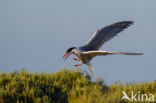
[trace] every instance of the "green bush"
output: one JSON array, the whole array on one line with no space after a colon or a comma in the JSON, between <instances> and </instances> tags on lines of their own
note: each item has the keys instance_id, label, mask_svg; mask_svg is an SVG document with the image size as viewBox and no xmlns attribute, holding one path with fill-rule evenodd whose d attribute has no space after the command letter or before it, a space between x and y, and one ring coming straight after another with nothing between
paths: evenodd
<instances>
[{"instance_id":1,"label":"green bush","mask_svg":"<svg viewBox=\"0 0 156 103\"><path fill-rule=\"evenodd\" d=\"M131 101L121 101L122 95L123 97L122 90L126 91L129 95L132 90L135 92L140 91L140 93L152 93L156 96L156 82L147 83L125 84L113 84L109 86L105 85L105 83L101 80L93 81L89 75L85 72L84 72L77 70L76 71L67 69L63 69L55 73L40 73L42 74L34 73L30 73L25 70L19 71L15 71L11 73L1 73L0 76L0 103L129 103Z\"/></svg>"}]
</instances>

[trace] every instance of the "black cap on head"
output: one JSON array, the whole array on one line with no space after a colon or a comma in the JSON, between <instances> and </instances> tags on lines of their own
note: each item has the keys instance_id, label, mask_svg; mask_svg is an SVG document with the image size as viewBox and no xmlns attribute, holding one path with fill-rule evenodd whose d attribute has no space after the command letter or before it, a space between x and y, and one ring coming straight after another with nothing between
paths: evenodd
<instances>
[{"instance_id":1,"label":"black cap on head","mask_svg":"<svg viewBox=\"0 0 156 103\"><path fill-rule=\"evenodd\" d=\"M67 49L66 53L68 53L72 51L72 50L76 48L77 47L72 47L68 49Z\"/></svg>"}]
</instances>

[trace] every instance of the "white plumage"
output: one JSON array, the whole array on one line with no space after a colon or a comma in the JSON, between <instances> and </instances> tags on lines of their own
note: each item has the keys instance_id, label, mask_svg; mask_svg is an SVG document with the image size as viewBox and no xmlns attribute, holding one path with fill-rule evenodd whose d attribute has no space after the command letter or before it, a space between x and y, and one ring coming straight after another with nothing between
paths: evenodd
<instances>
[{"instance_id":1,"label":"white plumage","mask_svg":"<svg viewBox=\"0 0 156 103\"><path fill-rule=\"evenodd\" d=\"M73 66L77 66L76 67L81 65L84 64L88 65L88 67L93 76L96 78L96 75L95 75L93 67L90 61L96 56L105 55L103 56L108 55L116 54L129 55L142 55L142 53L135 53L123 52L119 52L105 51L99 50L105 42L111 39L115 36L120 32L122 31L132 24L133 24L133 21L120 21L122 22L118 22L108 26L102 28L97 30L93 35L91 39L83 46L79 47L72 47L68 49L67 48L66 54L62 57L66 60L70 54L74 54L80 59L74 58L73 59L81 62L81 64L75 65Z\"/></svg>"}]
</instances>

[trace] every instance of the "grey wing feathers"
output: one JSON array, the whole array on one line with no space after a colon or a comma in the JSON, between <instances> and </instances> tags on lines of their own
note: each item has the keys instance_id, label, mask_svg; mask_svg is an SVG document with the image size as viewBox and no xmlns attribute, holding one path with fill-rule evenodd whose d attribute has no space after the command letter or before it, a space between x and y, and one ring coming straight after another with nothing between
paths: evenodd
<instances>
[{"instance_id":1,"label":"grey wing feathers","mask_svg":"<svg viewBox=\"0 0 156 103\"><path fill-rule=\"evenodd\" d=\"M111 25L105 27L96 31L93 36L87 43L87 44L82 47L82 48L84 47L88 49L86 50L96 50L100 49L101 46L107 41L111 39L115 36L118 35L116 34L122 31L132 24L133 24L133 21L120 21L122 22L118 22Z\"/></svg>"},{"instance_id":2,"label":"grey wing feathers","mask_svg":"<svg viewBox=\"0 0 156 103\"><path fill-rule=\"evenodd\" d=\"M123 52L117 52L118 54L129 55L143 55L143 53L135 53Z\"/></svg>"},{"instance_id":3,"label":"grey wing feathers","mask_svg":"<svg viewBox=\"0 0 156 103\"><path fill-rule=\"evenodd\" d=\"M92 57L100 55L106 55L117 54L119 52L115 52L105 51L89 51L87 52L82 52L82 54L86 57L90 57L88 56Z\"/></svg>"},{"instance_id":4,"label":"grey wing feathers","mask_svg":"<svg viewBox=\"0 0 156 103\"><path fill-rule=\"evenodd\" d=\"M105 51L90 51L86 52L82 52L82 53L86 58L90 58L91 59L96 56L105 55L103 56L108 55L118 54L127 55L144 55L141 53L135 53L123 52L119 52Z\"/></svg>"}]
</instances>

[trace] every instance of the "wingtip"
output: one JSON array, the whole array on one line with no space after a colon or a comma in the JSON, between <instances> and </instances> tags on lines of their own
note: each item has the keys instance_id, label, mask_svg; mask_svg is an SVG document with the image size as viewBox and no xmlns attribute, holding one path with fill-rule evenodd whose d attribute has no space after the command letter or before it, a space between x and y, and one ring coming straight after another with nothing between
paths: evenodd
<instances>
[{"instance_id":1,"label":"wingtip","mask_svg":"<svg viewBox=\"0 0 156 103\"><path fill-rule=\"evenodd\" d=\"M126 21L120 21L122 22L126 22L124 23L132 24L136 22L128 20Z\"/></svg>"},{"instance_id":2,"label":"wingtip","mask_svg":"<svg viewBox=\"0 0 156 103\"><path fill-rule=\"evenodd\" d=\"M131 25L135 23L136 22L132 21L126 21Z\"/></svg>"},{"instance_id":3,"label":"wingtip","mask_svg":"<svg viewBox=\"0 0 156 103\"><path fill-rule=\"evenodd\" d=\"M133 22L135 21L130 21L126 20L128 21L121 21L117 23L125 25L129 26L135 23Z\"/></svg>"},{"instance_id":4,"label":"wingtip","mask_svg":"<svg viewBox=\"0 0 156 103\"><path fill-rule=\"evenodd\" d=\"M136 53L136 55L145 55L142 53Z\"/></svg>"},{"instance_id":5,"label":"wingtip","mask_svg":"<svg viewBox=\"0 0 156 103\"><path fill-rule=\"evenodd\" d=\"M140 53L140 55L144 55L144 53Z\"/></svg>"},{"instance_id":6,"label":"wingtip","mask_svg":"<svg viewBox=\"0 0 156 103\"><path fill-rule=\"evenodd\" d=\"M133 22L135 21L126 21L129 22L131 24L135 23Z\"/></svg>"},{"instance_id":7,"label":"wingtip","mask_svg":"<svg viewBox=\"0 0 156 103\"><path fill-rule=\"evenodd\" d=\"M114 24L112 24L121 29L121 31L122 31L134 23L134 21L130 21L126 20L128 21L121 21Z\"/></svg>"}]
</instances>

